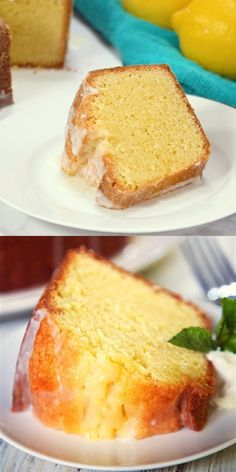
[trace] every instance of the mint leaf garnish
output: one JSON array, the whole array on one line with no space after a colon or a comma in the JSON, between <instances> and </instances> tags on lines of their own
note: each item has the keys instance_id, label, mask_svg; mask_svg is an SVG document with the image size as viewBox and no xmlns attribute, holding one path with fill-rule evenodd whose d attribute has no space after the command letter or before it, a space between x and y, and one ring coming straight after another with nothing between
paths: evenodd
<instances>
[{"instance_id":1,"label":"mint leaf garnish","mask_svg":"<svg viewBox=\"0 0 236 472\"><path fill-rule=\"evenodd\" d=\"M232 334L234 335L229 336L224 345L224 349L236 354L236 334Z\"/></svg>"},{"instance_id":2,"label":"mint leaf garnish","mask_svg":"<svg viewBox=\"0 0 236 472\"><path fill-rule=\"evenodd\" d=\"M236 299L224 298L221 303L223 312L222 316L229 331L232 333L236 334Z\"/></svg>"},{"instance_id":3,"label":"mint leaf garnish","mask_svg":"<svg viewBox=\"0 0 236 472\"><path fill-rule=\"evenodd\" d=\"M191 327L183 329L176 335L169 340L170 343L175 345L196 351L202 352L206 353L217 348L216 342L212 339L212 335L210 331L204 328L198 327Z\"/></svg>"},{"instance_id":4,"label":"mint leaf garnish","mask_svg":"<svg viewBox=\"0 0 236 472\"><path fill-rule=\"evenodd\" d=\"M169 342L177 346L197 351L206 353L212 350L220 349L223 350L228 350L236 354L236 299L226 298L221 300L222 310L222 317L215 329L215 336L207 329L199 327L192 327L183 329L168 341Z\"/></svg>"},{"instance_id":5,"label":"mint leaf garnish","mask_svg":"<svg viewBox=\"0 0 236 472\"><path fill-rule=\"evenodd\" d=\"M225 322L223 315L222 314L222 318L216 326L215 333L216 331L216 343L217 343L219 347L223 347L229 336L229 334L230 334Z\"/></svg>"},{"instance_id":6,"label":"mint leaf garnish","mask_svg":"<svg viewBox=\"0 0 236 472\"><path fill-rule=\"evenodd\" d=\"M224 298L221 303L222 305L222 319L218 324L216 328L216 335L217 333L216 341L219 347L224 350L225 349L230 351L236 353L236 299Z\"/></svg>"}]
</instances>

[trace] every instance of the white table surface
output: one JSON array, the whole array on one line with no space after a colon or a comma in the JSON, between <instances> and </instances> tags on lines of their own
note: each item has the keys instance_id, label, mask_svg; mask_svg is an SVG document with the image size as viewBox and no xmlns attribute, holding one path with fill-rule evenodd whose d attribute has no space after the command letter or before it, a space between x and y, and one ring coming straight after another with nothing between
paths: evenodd
<instances>
[{"instance_id":1,"label":"white table surface","mask_svg":"<svg viewBox=\"0 0 236 472\"><path fill-rule=\"evenodd\" d=\"M73 18L72 22L69 48L66 61L69 67L58 71L54 70L48 71L43 70L17 69L13 70L13 85L15 105L0 110L0 120L14 113L45 92L50 93L56 86L60 87L63 83L63 90L65 86L70 90L72 99L78 88L82 78L89 70L101 67L112 67L122 65L117 53L109 46L88 26L83 22L77 18ZM87 231L78 230L52 224L41 221L29 216L27 216L3 203L0 203L0 235L73 235L94 234ZM206 235L232 235L236 234L236 214L213 223L184 230L175 231L168 234L189 235L193 234ZM13 172L12 179L12 186L17 177ZM49 73L54 80L48 80Z\"/></svg>"},{"instance_id":2,"label":"white table surface","mask_svg":"<svg viewBox=\"0 0 236 472\"><path fill-rule=\"evenodd\" d=\"M143 272L145 277L156 282L162 286L180 293L186 298L200 300L205 300L204 295L197 282L193 276L189 265L184 257L180 248L174 250L150 268ZM0 446L2 469L3 472L66 472L80 470L50 463L33 457L20 451L4 442L2 442ZM223 451L199 460L181 465L160 469L160 472L236 472L236 446L233 446ZM236 254L236 238L224 238L222 237L217 239L223 247L227 247L227 254L231 254L234 261ZM20 323L27 321L18 320L5 322L1 324L1 332L4 337L4 331L9 330L9 326L15 326Z\"/></svg>"}]
</instances>

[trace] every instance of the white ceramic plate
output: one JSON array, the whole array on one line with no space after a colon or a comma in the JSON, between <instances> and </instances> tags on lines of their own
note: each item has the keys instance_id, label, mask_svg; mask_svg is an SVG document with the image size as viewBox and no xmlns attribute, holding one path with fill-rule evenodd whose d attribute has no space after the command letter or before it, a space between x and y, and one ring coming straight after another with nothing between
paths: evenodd
<instances>
[{"instance_id":1,"label":"white ceramic plate","mask_svg":"<svg viewBox=\"0 0 236 472\"><path fill-rule=\"evenodd\" d=\"M64 143L64 130L72 98L67 89L63 93L63 87L48 96L40 97L0 122L0 200L27 214L45 221L71 227L105 233L150 233L174 230L201 225L234 214L236 210L235 190L236 186L236 111L232 108L213 101L197 97L189 98L212 144L212 154L200 185L193 184L142 204L120 211L111 210L99 207L95 202L93 190L89 190L80 178L65 176L60 169L60 158Z\"/></svg>"},{"instance_id":2,"label":"white ceramic plate","mask_svg":"<svg viewBox=\"0 0 236 472\"><path fill-rule=\"evenodd\" d=\"M116 264L130 271L136 272L143 270L167 254L181 243L184 239L183 237L167 236L139 236L130 238L128 245L116 256L112 259ZM19 313L31 310L35 305L41 296L44 286L38 286L32 288L14 291L0 295L0 304L1 308L0 313L0 319L14 317Z\"/></svg>"},{"instance_id":3,"label":"white ceramic plate","mask_svg":"<svg viewBox=\"0 0 236 472\"><path fill-rule=\"evenodd\" d=\"M213 410L205 427L202 432L195 432L185 429L175 433L157 436L142 440L126 440L90 441L75 435L71 435L45 427L32 415L31 411L14 414L10 412L12 386L16 359L25 328L25 322L8 323L2 338L0 357L3 361L1 368L1 378L0 403L2 436L6 441L24 451L44 459L71 466L82 468L117 470L130 470L153 469L191 461L221 450L235 443L236 427L236 412L232 410ZM207 304L208 311L216 320L217 310L212 306Z\"/></svg>"}]
</instances>

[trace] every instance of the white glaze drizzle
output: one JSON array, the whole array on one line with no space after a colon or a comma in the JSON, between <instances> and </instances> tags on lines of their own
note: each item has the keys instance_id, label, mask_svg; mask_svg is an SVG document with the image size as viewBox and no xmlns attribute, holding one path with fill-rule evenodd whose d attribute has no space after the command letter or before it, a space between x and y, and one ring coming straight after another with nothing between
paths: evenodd
<instances>
[{"instance_id":1,"label":"white glaze drizzle","mask_svg":"<svg viewBox=\"0 0 236 472\"><path fill-rule=\"evenodd\" d=\"M96 200L99 205L109 209L111 209L113 208L113 204L111 200L106 197L103 192L99 189L98 188L96 195Z\"/></svg>"},{"instance_id":2,"label":"white glaze drizzle","mask_svg":"<svg viewBox=\"0 0 236 472\"><path fill-rule=\"evenodd\" d=\"M28 376L28 364L33 352L34 344L37 333L41 323L47 314L46 310L42 309L37 309L34 313L30 321L26 331L25 336L23 340L18 358L15 375L14 382L14 390L20 387L21 389L22 404L28 406L30 402L31 395L30 392Z\"/></svg>"},{"instance_id":3,"label":"white glaze drizzle","mask_svg":"<svg viewBox=\"0 0 236 472\"><path fill-rule=\"evenodd\" d=\"M94 95L98 94L98 90L90 85L88 84L87 79L86 77L82 84L82 98L83 98L89 95Z\"/></svg>"},{"instance_id":4,"label":"white glaze drizzle","mask_svg":"<svg viewBox=\"0 0 236 472\"><path fill-rule=\"evenodd\" d=\"M70 124L69 127L70 133L71 145L72 151L74 156L78 156L79 153L84 139L87 134L87 133L86 129L81 128L72 124Z\"/></svg>"},{"instance_id":5,"label":"white glaze drizzle","mask_svg":"<svg viewBox=\"0 0 236 472\"><path fill-rule=\"evenodd\" d=\"M87 134L87 130L83 127L74 125L73 122L76 112L74 105L72 104L69 114L67 122L66 130L66 134L68 133L70 137L71 143L71 147L73 155L77 157L79 154L85 138ZM62 158L62 166L65 170L67 169L71 171L76 172L78 167L76 163L72 163L65 149ZM95 88L91 86L87 83L87 79L85 79L82 84L82 88L81 97L83 99L87 96L91 95L95 95L99 92ZM87 114L83 113L83 118L85 118Z\"/></svg>"},{"instance_id":6,"label":"white glaze drizzle","mask_svg":"<svg viewBox=\"0 0 236 472\"><path fill-rule=\"evenodd\" d=\"M189 184L196 184L198 185L201 181L200 177L198 176L187 180L174 185L170 186L165 189L161 191L159 191L155 194L153 194L153 198L155 198L155 196L162 195L185 186ZM99 189L97 193L96 198L97 203L104 207L109 208L114 208L112 201L108 199L100 189Z\"/></svg>"},{"instance_id":7,"label":"white glaze drizzle","mask_svg":"<svg viewBox=\"0 0 236 472\"><path fill-rule=\"evenodd\" d=\"M201 181L201 179L198 175L197 177L194 177L170 186L165 189L164 189L157 193L157 195L162 195L169 192L180 188L185 186L186 185L190 184L194 184L198 185Z\"/></svg>"},{"instance_id":8,"label":"white glaze drizzle","mask_svg":"<svg viewBox=\"0 0 236 472\"><path fill-rule=\"evenodd\" d=\"M104 142L100 142L97 146L92 157L90 159L88 156L87 164L81 168L80 172L79 173L89 184L97 188L98 188L99 185L103 177L105 170L103 156L104 156L105 148Z\"/></svg>"},{"instance_id":9,"label":"white glaze drizzle","mask_svg":"<svg viewBox=\"0 0 236 472\"><path fill-rule=\"evenodd\" d=\"M5 100L3 99L7 98L7 96L11 93L6 93L5 90L0 90L0 100Z\"/></svg>"}]
</instances>

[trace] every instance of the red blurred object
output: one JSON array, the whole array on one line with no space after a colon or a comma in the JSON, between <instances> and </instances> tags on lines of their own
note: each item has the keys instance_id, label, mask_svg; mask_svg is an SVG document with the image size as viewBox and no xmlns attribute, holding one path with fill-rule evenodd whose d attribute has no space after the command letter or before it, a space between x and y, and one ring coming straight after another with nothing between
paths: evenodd
<instances>
[{"instance_id":1,"label":"red blurred object","mask_svg":"<svg viewBox=\"0 0 236 472\"><path fill-rule=\"evenodd\" d=\"M128 238L121 236L68 237L64 236L30 237L0 237L0 292L7 292L24 288L31 287L44 283L48 281L54 269L58 266L67 250L82 245L94 250L99 254L103 255L109 258L119 252L126 245Z\"/></svg>"}]
</instances>

